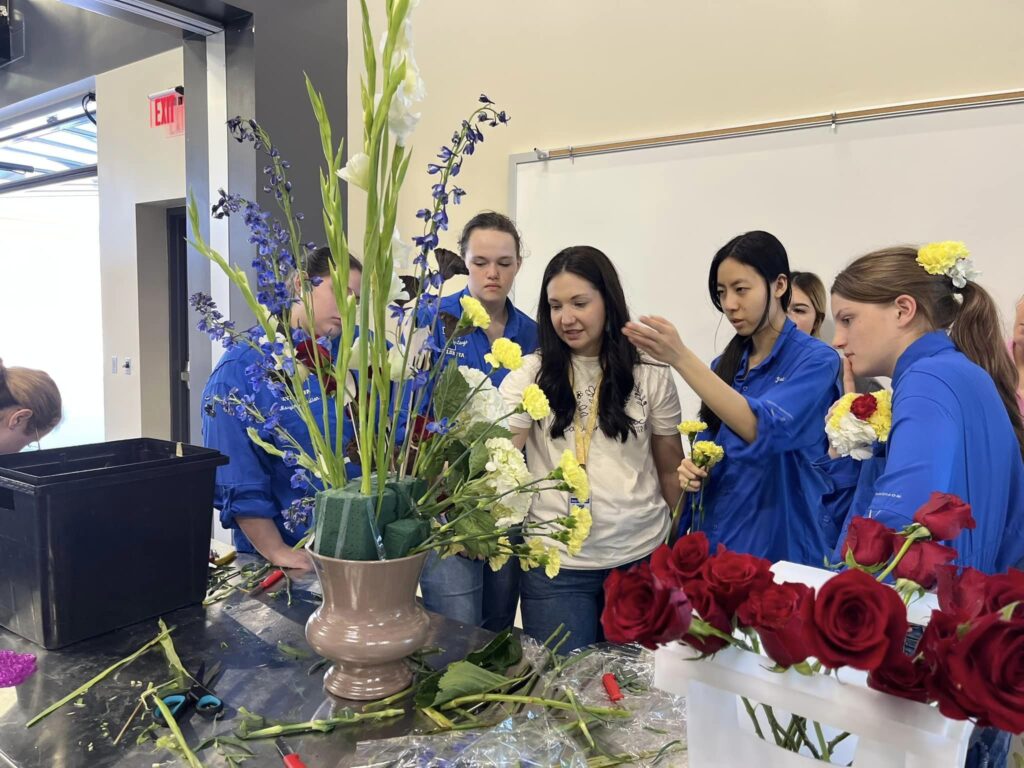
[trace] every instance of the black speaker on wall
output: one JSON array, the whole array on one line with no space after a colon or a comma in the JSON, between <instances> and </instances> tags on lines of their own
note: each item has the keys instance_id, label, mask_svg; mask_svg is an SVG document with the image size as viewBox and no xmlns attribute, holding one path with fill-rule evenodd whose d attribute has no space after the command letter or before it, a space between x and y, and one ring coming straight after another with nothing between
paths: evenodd
<instances>
[{"instance_id":1,"label":"black speaker on wall","mask_svg":"<svg viewBox=\"0 0 1024 768\"><path fill-rule=\"evenodd\" d=\"M25 55L25 27L21 12L14 11L15 0L0 0L0 68L20 59Z\"/></svg>"},{"instance_id":2,"label":"black speaker on wall","mask_svg":"<svg viewBox=\"0 0 1024 768\"><path fill-rule=\"evenodd\" d=\"M13 59L13 41L12 34L13 12L13 0L0 0L0 65L8 63Z\"/></svg>"}]
</instances>

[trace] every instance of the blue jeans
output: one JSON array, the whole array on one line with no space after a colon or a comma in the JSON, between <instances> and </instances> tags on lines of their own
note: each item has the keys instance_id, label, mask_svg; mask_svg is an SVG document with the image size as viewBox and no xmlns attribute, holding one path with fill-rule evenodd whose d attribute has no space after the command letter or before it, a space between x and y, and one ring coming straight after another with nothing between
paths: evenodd
<instances>
[{"instance_id":1,"label":"blue jeans","mask_svg":"<svg viewBox=\"0 0 1024 768\"><path fill-rule=\"evenodd\" d=\"M571 633L566 643L561 647L560 652L565 653L604 640L600 619L604 604L604 582L612 569L585 570L563 568L553 579L549 579L541 567L522 573L520 581L524 632L539 642L545 642L560 624ZM628 563L617 568L624 569L636 564Z\"/></svg>"},{"instance_id":2,"label":"blue jeans","mask_svg":"<svg viewBox=\"0 0 1024 768\"><path fill-rule=\"evenodd\" d=\"M1007 763L1011 746L1011 734L991 727L975 728L971 737L965 767L970 768L1004 768Z\"/></svg>"},{"instance_id":3,"label":"blue jeans","mask_svg":"<svg viewBox=\"0 0 1024 768\"><path fill-rule=\"evenodd\" d=\"M427 609L468 625L480 626L496 633L513 626L519 597L519 584L520 572L518 560L512 559L498 572L492 571L486 561L454 556L441 560L436 552L430 552L420 582L424 605Z\"/></svg>"}]
</instances>

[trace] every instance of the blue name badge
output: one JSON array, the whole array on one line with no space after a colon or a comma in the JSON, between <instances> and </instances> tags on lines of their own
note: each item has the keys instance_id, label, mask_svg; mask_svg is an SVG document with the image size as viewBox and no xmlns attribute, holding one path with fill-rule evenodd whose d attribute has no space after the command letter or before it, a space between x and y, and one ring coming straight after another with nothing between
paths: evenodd
<instances>
[{"instance_id":1,"label":"blue name badge","mask_svg":"<svg viewBox=\"0 0 1024 768\"><path fill-rule=\"evenodd\" d=\"M568 511L570 515L574 508L581 507L591 512L592 515L592 496L585 501L581 501L574 496L570 494L568 502Z\"/></svg>"}]
</instances>

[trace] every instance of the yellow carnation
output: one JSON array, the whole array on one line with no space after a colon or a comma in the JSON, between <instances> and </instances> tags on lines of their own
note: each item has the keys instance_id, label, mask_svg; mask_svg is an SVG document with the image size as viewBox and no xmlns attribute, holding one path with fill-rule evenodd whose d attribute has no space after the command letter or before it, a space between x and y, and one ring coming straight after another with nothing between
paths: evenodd
<instances>
[{"instance_id":1,"label":"yellow carnation","mask_svg":"<svg viewBox=\"0 0 1024 768\"><path fill-rule=\"evenodd\" d=\"M518 344L506 338L497 338L492 345L491 351L484 356L485 361L495 369L503 367L511 371L520 368L522 364L522 350Z\"/></svg>"},{"instance_id":2,"label":"yellow carnation","mask_svg":"<svg viewBox=\"0 0 1024 768\"><path fill-rule=\"evenodd\" d=\"M860 395L856 393L849 393L840 398L833 406L827 420L827 425L830 430L834 432L838 432L840 428L842 418L849 413L853 400Z\"/></svg>"},{"instance_id":3,"label":"yellow carnation","mask_svg":"<svg viewBox=\"0 0 1024 768\"><path fill-rule=\"evenodd\" d=\"M508 538L503 536L496 541L499 546L499 552L488 559L488 563L493 572L498 572L508 562L511 550L511 544Z\"/></svg>"},{"instance_id":4,"label":"yellow carnation","mask_svg":"<svg viewBox=\"0 0 1024 768\"><path fill-rule=\"evenodd\" d=\"M957 261L968 258L970 254L964 243L959 241L943 241L925 245L919 249L916 261L930 274L936 275L945 274L952 270Z\"/></svg>"},{"instance_id":5,"label":"yellow carnation","mask_svg":"<svg viewBox=\"0 0 1024 768\"><path fill-rule=\"evenodd\" d=\"M590 511L584 507L577 506L571 511L569 523L570 527L567 549L569 555L574 557L579 554L592 526L592 517Z\"/></svg>"},{"instance_id":6,"label":"yellow carnation","mask_svg":"<svg viewBox=\"0 0 1024 768\"><path fill-rule=\"evenodd\" d=\"M548 399L542 389L537 384L529 384L524 391L521 408L535 420L539 420L544 418L550 414L550 407Z\"/></svg>"},{"instance_id":7,"label":"yellow carnation","mask_svg":"<svg viewBox=\"0 0 1024 768\"><path fill-rule=\"evenodd\" d=\"M528 549L526 555L522 557L520 561L522 569L526 571L544 564L546 557L546 552L544 544L540 538L531 538L527 541Z\"/></svg>"},{"instance_id":8,"label":"yellow carnation","mask_svg":"<svg viewBox=\"0 0 1024 768\"><path fill-rule=\"evenodd\" d=\"M469 295L465 295L460 298L460 302L463 312L462 325L469 325L486 330L490 324L490 317L483 305L476 299Z\"/></svg>"},{"instance_id":9,"label":"yellow carnation","mask_svg":"<svg viewBox=\"0 0 1024 768\"><path fill-rule=\"evenodd\" d=\"M565 481L573 495L580 501L588 501L590 494L589 483L586 473L575 458L571 450L564 451L560 460L558 469L561 474L561 478Z\"/></svg>"},{"instance_id":10,"label":"yellow carnation","mask_svg":"<svg viewBox=\"0 0 1024 768\"><path fill-rule=\"evenodd\" d=\"M722 460L725 454L724 449L712 441L697 441L693 446L691 454L691 458L694 464L705 469L709 470Z\"/></svg>"},{"instance_id":11,"label":"yellow carnation","mask_svg":"<svg viewBox=\"0 0 1024 768\"><path fill-rule=\"evenodd\" d=\"M868 419L868 423L872 426L880 442L886 442L890 433L892 424L892 411L891 392L885 389L873 393L877 404L877 409Z\"/></svg>"},{"instance_id":12,"label":"yellow carnation","mask_svg":"<svg viewBox=\"0 0 1024 768\"><path fill-rule=\"evenodd\" d=\"M549 579L555 577L559 573L560 567L560 554L558 550L553 547L549 547L546 552L545 573Z\"/></svg>"},{"instance_id":13,"label":"yellow carnation","mask_svg":"<svg viewBox=\"0 0 1024 768\"><path fill-rule=\"evenodd\" d=\"M686 420L677 425L677 428L681 435L692 436L708 429L708 425L704 422L699 420Z\"/></svg>"}]
</instances>

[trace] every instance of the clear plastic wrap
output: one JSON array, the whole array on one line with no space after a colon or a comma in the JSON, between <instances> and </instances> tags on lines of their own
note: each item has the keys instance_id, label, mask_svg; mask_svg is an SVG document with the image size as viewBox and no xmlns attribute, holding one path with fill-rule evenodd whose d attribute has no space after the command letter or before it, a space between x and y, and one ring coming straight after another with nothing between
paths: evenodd
<instances>
[{"instance_id":1,"label":"clear plastic wrap","mask_svg":"<svg viewBox=\"0 0 1024 768\"><path fill-rule=\"evenodd\" d=\"M495 768L515 765L521 768L587 768L587 761L581 749L545 716L521 715L507 719L491 729L447 732L434 735L417 735L358 743L354 765L360 768Z\"/></svg>"},{"instance_id":2,"label":"clear plastic wrap","mask_svg":"<svg viewBox=\"0 0 1024 768\"><path fill-rule=\"evenodd\" d=\"M531 705L491 728L410 735L392 739L358 743L355 765L365 768L418 768L422 767L467 768L516 765L579 768L620 765L667 768L687 768L685 745L686 712L684 699L653 688L654 655L638 646L599 645L576 651L553 668L545 670L531 692L535 697L564 699L563 691L572 691L572 699L581 707L618 707L630 712L629 718L587 718L586 734L578 725L576 712ZM538 671L548 666L548 653L537 643L524 638L524 669ZM604 675L613 674L624 698L612 703L604 684ZM632 762L619 762L625 756L631 756Z\"/></svg>"}]
</instances>

